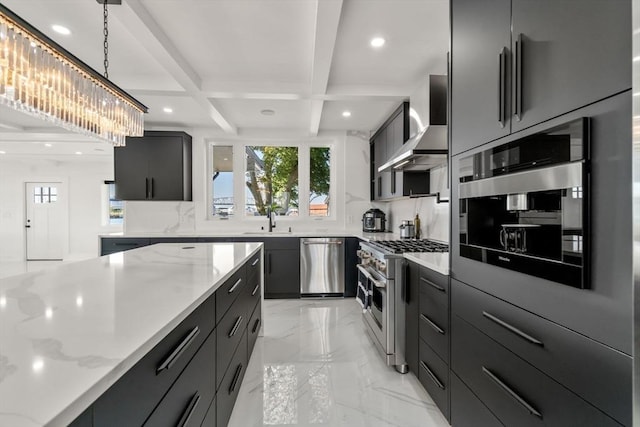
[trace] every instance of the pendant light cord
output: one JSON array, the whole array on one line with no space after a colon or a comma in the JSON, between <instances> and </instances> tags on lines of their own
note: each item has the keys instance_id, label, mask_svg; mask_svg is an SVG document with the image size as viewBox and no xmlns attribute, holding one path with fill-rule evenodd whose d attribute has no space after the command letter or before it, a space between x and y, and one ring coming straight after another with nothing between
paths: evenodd
<instances>
[{"instance_id":1,"label":"pendant light cord","mask_svg":"<svg viewBox=\"0 0 640 427\"><path fill-rule=\"evenodd\" d=\"M108 54L108 37L109 33L108 26L108 14L107 1L105 0L104 4L103 13L103 21L104 25L103 29L104 39L103 45L104 49L104 77L108 79L108 69L109 65Z\"/></svg>"}]
</instances>

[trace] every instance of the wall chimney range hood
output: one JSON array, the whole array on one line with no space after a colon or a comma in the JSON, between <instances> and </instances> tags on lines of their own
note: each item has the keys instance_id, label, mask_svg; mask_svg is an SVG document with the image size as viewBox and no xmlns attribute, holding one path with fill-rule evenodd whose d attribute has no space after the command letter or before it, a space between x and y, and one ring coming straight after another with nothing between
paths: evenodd
<instances>
[{"instance_id":1,"label":"wall chimney range hood","mask_svg":"<svg viewBox=\"0 0 640 427\"><path fill-rule=\"evenodd\" d=\"M447 77L443 75L430 75L425 83L418 88L415 94L410 97L410 137L399 150L392 154L388 161L378 168L378 172L397 170L427 170L446 163L448 151L446 114L447 100Z\"/></svg>"}]
</instances>

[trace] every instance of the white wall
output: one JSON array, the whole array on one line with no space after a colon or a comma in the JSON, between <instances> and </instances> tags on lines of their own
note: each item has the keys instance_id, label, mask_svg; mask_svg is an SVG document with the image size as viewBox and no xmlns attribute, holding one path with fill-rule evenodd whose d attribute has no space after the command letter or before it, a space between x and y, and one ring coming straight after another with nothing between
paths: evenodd
<instances>
[{"instance_id":1,"label":"white wall","mask_svg":"<svg viewBox=\"0 0 640 427\"><path fill-rule=\"evenodd\" d=\"M62 181L66 186L68 193L68 211L69 225L65 241L65 258L98 256L98 234L119 231L122 227L102 225L106 200L104 181L113 179L113 155L89 156L60 156L55 158L36 155L13 156L8 154L0 156L0 243L0 262L21 261L25 259L25 232L24 225L25 205L24 194L25 182L34 181Z\"/></svg>"},{"instance_id":2,"label":"white wall","mask_svg":"<svg viewBox=\"0 0 640 427\"><path fill-rule=\"evenodd\" d=\"M198 232L207 233L238 231L259 231L261 226L266 226L266 219L262 217L246 217L239 215L227 220L211 219L207 217L208 205L207 201L209 174L207 167L208 153L207 149L209 141L234 146L234 152L240 153L234 157L234 169L240 178L244 170L244 144L260 145L296 143L304 145L308 143L328 143L333 145L335 149L332 161L335 165L336 180L335 199L333 205L336 213L334 218L307 219L288 217L278 217L276 229L284 231L291 227L293 231L315 231L319 232L349 229L357 230L361 228L361 217L363 212L370 208L369 195L369 144L368 139L347 135L343 133L325 133L313 138L289 137L285 135L261 136L241 136L234 138L224 135L217 138L209 137L207 133L192 129L187 131L193 137L193 202L125 202L125 233L151 232L180 233ZM236 194L244 188L243 178L235 182ZM308 172L301 168L299 175L300 181L307 179Z\"/></svg>"}]
</instances>

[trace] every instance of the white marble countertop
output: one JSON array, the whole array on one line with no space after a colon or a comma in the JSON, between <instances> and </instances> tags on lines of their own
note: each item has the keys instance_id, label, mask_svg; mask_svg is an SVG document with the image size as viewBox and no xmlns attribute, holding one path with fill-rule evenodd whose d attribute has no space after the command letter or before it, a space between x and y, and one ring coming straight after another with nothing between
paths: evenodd
<instances>
[{"instance_id":1,"label":"white marble countertop","mask_svg":"<svg viewBox=\"0 0 640 427\"><path fill-rule=\"evenodd\" d=\"M190 249L184 249L185 243L155 245L80 262L61 265L54 269L15 276L0 280L0 426L23 427L67 425L80 414L220 286L249 257L261 249L263 243L189 243Z\"/></svg>"},{"instance_id":2,"label":"white marble countertop","mask_svg":"<svg viewBox=\"0 0 640 427\"><path fill-rule=\"evenodd\" d=\"M219 237L240 237L247 238L254 237L259 238L266 237L270 238L285 237L356 237L366 241L375 240L396 240L400 238L399 233L387 232L380 232L374 233L355 230L320 230L316 231L295 231L291 232L275 231L271 233L258 231L242 231L214 232L210 231L202 232L174 233L152 232L143 232L123 233L121 232L102 234L98 236L102 238L115 238L119 237L124 238L176 238Z\"/></svg>"},{"instance_id":3,"label":"white marble countertop","mask_svg":"<svg viewBox=\"0 0 640 427\"><path fill-rule=\"evenodd\" d=\"M437 272L445 275L449 275L449 253L405 253L404 256L407 260L414 262Z\"/></svg>"}]
</instances>

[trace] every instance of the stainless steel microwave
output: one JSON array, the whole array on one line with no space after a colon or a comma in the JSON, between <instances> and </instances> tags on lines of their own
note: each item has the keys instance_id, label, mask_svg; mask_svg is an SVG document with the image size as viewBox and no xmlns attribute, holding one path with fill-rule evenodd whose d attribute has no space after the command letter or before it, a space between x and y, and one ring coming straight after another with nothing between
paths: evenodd
<instances>
[{"instance_id":1,"label":"stainless steel microwave","mask_svg":"<svg viewBox=\"0 0 640 427\"><path fill-rule=\"evenodd\" d=\"M459 165L460 256L579 288L589 288L589 180L589 118L581 119L489 149L461 159Z\"/></svg>"}]
</instances>

